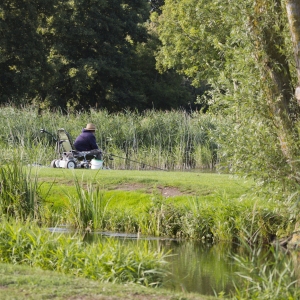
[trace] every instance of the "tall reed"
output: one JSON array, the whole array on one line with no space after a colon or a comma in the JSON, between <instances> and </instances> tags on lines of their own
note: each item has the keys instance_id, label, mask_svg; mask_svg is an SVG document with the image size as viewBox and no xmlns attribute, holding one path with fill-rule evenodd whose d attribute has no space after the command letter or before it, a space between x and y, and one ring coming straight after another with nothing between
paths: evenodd
<instances>
[{"instance_id":1,"label":"tall reed","mask_svg":"<svg viewBox=\"0 0 300 300\"><path fill-rule=\"evenodd\" d=\"M10 106L1 106L0 111L0 126L1 130L0 141L0 148L5 158L10 156L11 148L23 153L23 160L29 163L36 162L49 165L56 156L54 149L54 141L52 137L46 134L41 134L39 129L43 128L55 135L58 128L65 128L74 140L88 122L96 123L97 130L95 134L99 146L107 152L115 154L123 158L107 162L111 168L123 168L132 169L150 168L146 165L167 169L214 168L218 162L218 145L216 139L219 134L218 128L225 122L221 118L199 112L189 113L182 111L167 111L163 112L151 110L140 113L126 111L121 113L110 114L105 110L90 109L89 111L69 113L58 110L54 111L45 110L40 115L38 110L31 106L25 107L21 110ZM135 163L131 160L137 161L142 163Z\"/></svg>"},{"instance_id":2,"label":"tall reed","mask_svg":"<svg viewBox=\"0 0 300 300\"><path fill-rule=\"evenodd\" d=\"M73 226L77 229L90 231L94 229L103 229L105 226L105 219L107 212L107 206L110 200L105 200L100 186L90 183L85 184L85 183L79 181L78 177L74 177L74 182L76 190L76 194L68 194L66 206L66 217L68 221Z\"/></svg>"},{"instance_id":3,"label":"tall reed","mask_svg":"<svg viewBox=\"0 0 300 300\"><path fill-rule=\"evenodd\" d=\"M0 165L0 212L5 215L19 219L24 220L28 218L33 219L41 219L41 200L39 194L39 186L37 174L32 177L32 169L24 167L22 163L16 158L5 165Z\"/></svg>"}]
</instances>

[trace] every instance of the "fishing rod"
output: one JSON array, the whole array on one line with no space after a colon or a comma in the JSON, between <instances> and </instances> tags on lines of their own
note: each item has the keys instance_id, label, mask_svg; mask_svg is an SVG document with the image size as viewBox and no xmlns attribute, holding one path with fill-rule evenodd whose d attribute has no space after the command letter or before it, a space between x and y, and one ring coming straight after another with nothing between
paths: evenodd
<instances>
[{"instance_id":1,"label":"fishing rod","mask_svg":"<svg viewBox=\"0 0 300 300\"><path fill-rule=\"evenodd\" d=\"M41 134L42 133L46 133L52 137L56 142L57 140L57 139L53 134L49 132L44 129L40 129Z\"/></svg>"},{"instance_id":2,"label":"fishing rod","mask_svg":"<svg viewBox=\"0 0 300 300\"><path fill-rule=\"evenodd\" d=\"M55 150L59 155L60 153L61 145L62 145L64 141L60 141L59 138L54 136L53 134L42 128L41 130L40 128L40 132L43 133L45 133L51 136L55 142L56 143Z\"/></svg>"},{"instance_id":3,"label":"fishing rod","mask_svg":"<svg viewBox=\"0 0 300 300\"><path fill-rule=\"evenodd\" d=\"M126 160L137 163L143 166L147 166L152 168L164 171L168 171L168 170L157 167L152 166L144 163L142 162L137 161L130 159L126 158L116 155L112 154L108 154L110 157L114 156L112 157L116 157Z\"/></svg>"}]
</instances>

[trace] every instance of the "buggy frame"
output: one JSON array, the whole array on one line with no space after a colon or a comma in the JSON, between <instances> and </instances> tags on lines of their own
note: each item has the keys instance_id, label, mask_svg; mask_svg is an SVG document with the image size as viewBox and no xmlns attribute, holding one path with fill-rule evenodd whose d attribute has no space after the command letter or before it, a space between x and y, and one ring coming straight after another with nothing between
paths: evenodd
<instances>
[{"instance_id":1,"label":"buggy frame","mask_svg":"<svg viewBox=\"0 0 300 300\"><path fill-rule=\"evenodd\" d=\"M55 151L58 158L51 161L50 166L54 168L64 168L68 169L83 168L91 168L91 160L95 159L96 155L95 153L91 153L91 151L79 151L75 150L73 144L72 139L68 132L63 128L57 130L56 137L44 129L39 130L42 133L46 133L52 136L52 137L56 142Z\"/></svg>"}]
</instances>

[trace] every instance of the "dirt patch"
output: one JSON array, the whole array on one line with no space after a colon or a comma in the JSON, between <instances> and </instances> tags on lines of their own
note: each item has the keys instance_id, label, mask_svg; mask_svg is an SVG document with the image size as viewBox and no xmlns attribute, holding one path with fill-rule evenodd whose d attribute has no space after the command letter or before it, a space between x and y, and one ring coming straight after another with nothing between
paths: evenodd
<instances>
[{"instance_id":1,"label":"dirt patch","mask_svg":"<svg viewBox=\"0 0 300 300\"><path fill-rule=\"evenodd\" d=\"M150 188L145 185L138 183L125 183L127 184L122 184L117 186L117 187L113 188L116 190L123 190L127 191L142 190L146 190L144 189L148 190L148 188Z\"/></svg>"},{"instance_id":2,"label":"dirt patch","mask_svg":"<svg viewBox=\"0 0 300 300\"><path fill-rule=\"evenodd\" d=\"M183 195L183 194L178 188L172 187L162 187L158 188L160 189L162 195L167 198L169 197L173 197Z\"/></svg>"},{"instance_id":3,"label":"dirt patch","mask_svg":"<svg viewBox=\"0 0 300 300\"><path fill-rule=\"evenodd\" d=\"M174 187L163 187L161 186L154 188L148 186L140 183L135 183L129 184L131 183L125 183L127 184L123 184L116 187L115 190L133 191L136 190L143 190L147 193L155 193L155 192L159 193L163 196L167 198L169 197L173 197L183 195L183 194L178 188Z\"/></svg>"},{"instance_id":4,"label":"dirt patch","mask_svg":"<svg viewBox=\"0 0 300 300\"><path fill-rule=\"evenodd\" d=\"M145 300L149 300L153 299L162 300L183 299L189 300L188 299L194 300L198 299L199 300L204 299L200 296L195 297L191 295L192 296L177 297L173 295L159 295L155 294L151 295L135 293L136 294L129 293L125 295L114 296L102 295L91 295L73 296L66 298L69 300L117 300L124 299Z\"/></svg>"},{"instance_id":5,"label":"dirt patch","mask_svg":"<svg viewBox=\"0 0 300 300\"><path fill-rule=\"evenodd\" d=\"M174 298L174 296L167 296L147 295L141 295L129 294L125 297L120 298L120 296L115 296L95 295L91 295L81 296L69 297L68 300L118 300L122 299L147 300L157 299L158 300L163 300L182 299L189 299L187 298Z\"/></svg>"}]
</instances>

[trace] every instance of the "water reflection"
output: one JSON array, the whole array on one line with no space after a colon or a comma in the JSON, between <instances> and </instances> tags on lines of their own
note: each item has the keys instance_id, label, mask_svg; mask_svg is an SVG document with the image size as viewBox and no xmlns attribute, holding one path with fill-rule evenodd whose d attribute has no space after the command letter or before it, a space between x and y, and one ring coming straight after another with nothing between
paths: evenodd
<instances>
[{"instance_id":1,"label":"water reflection","mask_svg":"<svg viewBox=\"0 0 300 300\"><path fill-rule=\"evenodd\" d=\"M175 291L197 292L201 294L210 295L224 291L226 293L233 289L233 281L234 273L237 269L229 254L233 252L233 247L227 244L210 245L206 244L191 242L172 242L172 243L164 245L164 248L172 250L173 256L169 258L171 270L171 274L164 284L164 286Z\"/></svg>"},{"instance_id":2,"label":"water reflection","mask_svg":"<svg viewBox=\"0 0 300 300\"><path fill-rule=\"evenodd\" d=\"M104 243L109 238L117 238L127 245L139 245L143 248L147 242L149 248L155 250L162 250L171 254L166 259L168 262L168 268L169 274L165 279L162 286L173 291L180 291L198 293L204 295L216 295L222 292L228 295L234 289L234 285L239 286L241 279L235 273L246 271L232 258L236 254L243 258L250 258L249 248L227 243L219 243L214 245L205 243L189 241L180 241L172 239L164 239L153 237L141 237L136 234L132 234L109 232L97 232L99 233L87 234L84 236L84 240L91 243L96 242ZM256 252L260 254L255 259L259 262L260 258L266 258L265 254L270 252L267 247L261 248ZM63 229L57 232L66 232ZM288 255L283 258L289 259ZM300 258L297 255L296 261ZM285 261L280 261L283 265ZM272 254L270 258L272 261Z\"/></svg>"},{"instance_id":3,"label":"water reflection","mask_svg":"<svg viewBox=\"0 0 300 300\"><path fill-rule=\"evenodd\" d=\"M99 241L105 242L105 236L113 236L119 239L122 239L125 244L140 244L142 248L146 240L152 249L163 250L171 254L167 257L169 274L165 279L162 287L175 291L195 292L205 295L212 295L222 292L228 292L233 289L233 281L239 280L233 275L238 269L230 255L238 250L233 246L228 244L220 244L214 245L208 244L204 244L200 242L180 241L169 239L149 238L145 239L141 238L137 238L137 235L131 234L104 233L92 234L85 237L85 240L90 242Z\"/></svg>"}]
</instances>

